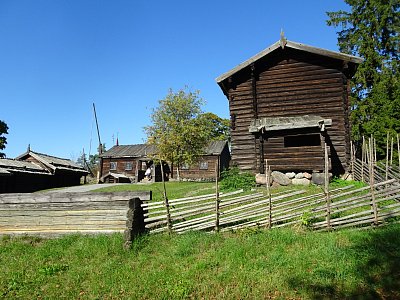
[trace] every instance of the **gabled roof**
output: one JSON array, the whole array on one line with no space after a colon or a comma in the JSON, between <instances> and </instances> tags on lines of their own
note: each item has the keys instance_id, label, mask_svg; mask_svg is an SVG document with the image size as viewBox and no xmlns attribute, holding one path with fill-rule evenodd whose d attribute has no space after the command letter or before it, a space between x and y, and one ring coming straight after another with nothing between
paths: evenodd
<instances>
[{"instance_id":1,"label":"gabled roof","mask_svg":"<svg viewBox=\"0 0 400 300\"><path fill-rule=\"evenodd\" d=\"M204 151L206 155L220 155L224 149L224 147L227 145L227 141L211 141L205 149L205 151Z\"/></svg>"},{"instance_id":2,"label":"gabled roof","mask_svg":"<svg viewBox=\"0 0 400 300\"><path fill-rule=\"evenodd\" d=\"M37 173L41 173L50 174L47 170L31 162L25 161L21 161L13 159L0 159L0 173L5 174L10 174L10 172L20 172Z\"/></svg>"},{"instance_id":3,"label":"gabled roof","mask_svg":"<svg viewBox=\"0 0 400 300\"><path fill-rule=\"evenodd\" d=\"M100 157L106 158L107 157L119 158L128 157L146 157L155 153L155 148L153 145L143 144L136 144L132 145L117 145L112 147L112 148L105 152L100 155Z\"/></svg>"},{"instance_id":4,"label":"gabled roof","mask_svg":"<svg viewBox=\"0 0 400 300\"><path fill-rule=\"evenodd\" d=\"M122 158L126 157L141 158L145 158L152 155L156 153L156 149L155 146L146 144L137 144L133 145L122 145L114 146L110 149L99 156L106 158ZM211 141L208 145L204 150L204 155L217 155L221 154L224 148L228 141Z\"/></svg>"},{"instance_id":5,"label":"gabled roof","mask_svg":"<svg viewBox=\"0 0 400 300\"><path fill-rule=\"evenodd\" d=\"M30 150L17 157L16 156L16 160L20 160L21 161L28 158L28 157L32 157L50 169L54 171L57 169L67 170L80 172L84 173L88 173L83 167L76 163L71 160L57 157L35 152L34 152Z\"/></svg>"},{"instance_id":6,"label":"gabled roof","mask_svg":"<svg viewBox=\"0 0 400 300\"><path fill-rule=\"evenodd\" d=\"M290 48L332 58L335 59L350 63L359 64L365 60L359 57L335 51L319 48L296 42L287 40L285 38L281 38L281 39L252 57L244 62L235 67L229 71L223 74L216 78L217 83L219 84L234 74L250 65L260 59L266 56L272 52L280 48Z\"/></svg>"}]
</instances>

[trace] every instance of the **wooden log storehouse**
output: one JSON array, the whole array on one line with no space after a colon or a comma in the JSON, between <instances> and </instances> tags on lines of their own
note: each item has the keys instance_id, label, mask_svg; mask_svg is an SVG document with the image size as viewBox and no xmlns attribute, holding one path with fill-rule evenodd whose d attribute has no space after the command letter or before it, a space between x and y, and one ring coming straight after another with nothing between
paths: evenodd
<instances>
[{"instance_id":1,"label":"wooden log storehouse","mask_svg":"<svg viewBox=\"0 0 400 300\"><path fill-rule=\"evenodd\" d=\"M363 62L362 58L314 47L290 41L281 34L281 39L272 45L231 70L219 76L216 80L229 102L231 122L231 142L232 162L238 165L240 169L257 173L264 173L266 158L272 170L285 171L321 171L324 167L324 142L329 146L330 168L335 175L344 173L348 165L350 154L349 94L350 90L349 80L354 74L359 63Z\"/></svg>"}]
</instances>

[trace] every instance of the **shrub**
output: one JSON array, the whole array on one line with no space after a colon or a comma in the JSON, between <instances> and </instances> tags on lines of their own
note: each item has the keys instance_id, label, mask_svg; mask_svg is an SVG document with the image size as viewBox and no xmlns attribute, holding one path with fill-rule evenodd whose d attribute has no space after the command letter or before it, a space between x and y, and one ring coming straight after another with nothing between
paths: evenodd
<instances>
[{"instance_id":1,"label":"shrub","mask_svg":"<svg viewBox=\"0 0 400 300\"><path fill-rule=\"evenodd\" d=\"M223 171L221 175L221 180L220 184L221 190L225 190L225 191L242 189L245 190L249 190L254 187L255 187L256 183L255 180L255 176L248 172L241 172L238 167L233 167Z\"/></svg>"}]
</instances>

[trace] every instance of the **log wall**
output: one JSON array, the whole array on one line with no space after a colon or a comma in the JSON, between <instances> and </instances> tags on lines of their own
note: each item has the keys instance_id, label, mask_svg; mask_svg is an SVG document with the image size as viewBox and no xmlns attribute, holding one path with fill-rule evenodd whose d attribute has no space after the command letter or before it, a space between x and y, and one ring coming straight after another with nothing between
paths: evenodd
<instances>
[{"instance_id":1,"label":"log wall","mask_svg":"<svg viewBox=\"0 0 400 300\"><path fill-rule=\"evenodd\" d=\"M291 49L279 49L256 62L253 66L253 70L245 69L233 75L229 83L228 94L231 116L233 121L231 133L232 137L232 161L242 169L257 172L261 169L261 161L259 136L249 133L248 128L254 118L314 115L332 119L332 126L328 127L326 140L330 148L330 158L334 173L343 173L347 166L350 154L349 137L350 129L348 115L349 108L348 93L348 82L342 62L333 59ZM283 170L293 170L293 165L306 170L323 170L323 140L320 147L316 146L310 147L306 146L286 148L282 139L287 135L295 135L310 134L310 131L292 131L264 135L264 157L271 160L271 168ZM316 129L315 134L319 134L320 130Z\"/></svg>"},{"instance_id":2,"label":"log wall","mask_svg":"<svg viewBox=\"0 0 400 300\"><path fill-rule=\"evenodd\" d=\"M122 232L126 230L129 205L129 200L138 198L142 201L151 200L151 192L132 192L110 193L64 193L50 192L48 193L22 194L6 194L0 195L0 235L9 234L54 235L59 235L73 233L105 233Z\"/></svg>"}]
</instances>

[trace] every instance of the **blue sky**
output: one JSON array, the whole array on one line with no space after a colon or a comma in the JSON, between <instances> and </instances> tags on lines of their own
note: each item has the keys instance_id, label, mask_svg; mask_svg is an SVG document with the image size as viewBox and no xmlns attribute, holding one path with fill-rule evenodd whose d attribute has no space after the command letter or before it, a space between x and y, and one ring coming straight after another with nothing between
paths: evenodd
<instances>
[{"instance_id":1,"label":"blue sky","mask_svg":"<svg viewBox=\"0 0 400 300\"><path fill-rule=\"evenodd\" d=\"M199 90L207 103L203 109L225 118L229 116L228 102L214 79L278 40L282 27L286 37L290 40L332 50L338 50L335 29L326 25L326 11L334 11L347 8L342 0L299 0L279 1L255 0L152 1L148 0L114 1L90 0L0 0L0 119L9 125L8 143L4 151L8 157L12 158L25 152L29 143L34 151L76 160L84 148L86 153L95 154L98 142L93 119L92 102L96 105L101 137L108 150L114 144L117 136L120 144L135 144L145 142L144 126L149 125L151 111L170 89L178 90L186 86L194 90Z\"/></svg>"}]
</instances>

